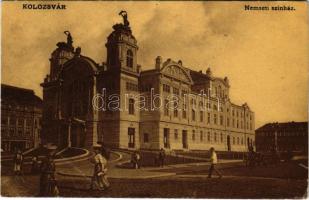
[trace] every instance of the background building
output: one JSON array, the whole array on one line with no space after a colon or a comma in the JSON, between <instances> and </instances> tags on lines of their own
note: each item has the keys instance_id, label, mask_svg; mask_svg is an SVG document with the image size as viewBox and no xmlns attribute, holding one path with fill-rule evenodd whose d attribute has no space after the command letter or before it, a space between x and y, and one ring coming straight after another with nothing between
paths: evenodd
<instances>
[{"instance_id":1,"label":"background building","mask_svg":"<svg viewBox=\"0 0 309 200\"><path fill-rule=\"evenodd\" d=\"M28 149L33 147L37 147L40 143L41 124L42 112L42 101L39 97L35 95L33 90L15 87L7 85L1 84L1 149L6 152L13 152L19 149L21 150Z\"/></svg>"},{"instance_id":2,"label":"background building","mask_svg":"<svg viewBox=\"0 0 309 200\"><path fill-rule=\"evenodd\" d=\"M284 123L268 123L261 127L256 130L256 151L270 151L276 148L280 152L290 151L295 152L307 152L308 148L308 122L288 122Z\"/></svg>"},{"instance_id":3,"label":"background building","mask_svg":"<svg viewBox=\"0 0 309 200\"><path fill-rule=\"evenodd\" d=\"M232 103L229 97L229 91L230 85L227 77L221 78L213 76L209 67L206 72L191 70L180 61L176 62L170 59L164 60L159 56L155 59L153 68L142 72L137 60L138 46L129 24L126 13L122 11L123 24L114 24L112 33L106 39L107 56L106 63L98 64L91 59L81 55L81 49L72 47L73 41L71 36L67 31L67 42L61 42L57 44L58 48L52 53L50 61L50 73L42 83L44 107L43 116L44 124L42 138L46 141L50 141L64 147L69 146L88 147L100 141L108 146L116 148L170 149L207 150L212 146L221 151L247 151L248 146L254 146L254 114L247 104L239 105ZM119 109L94 109L92 102L98 94L102 95L105 89L104 105L119 105ZM152 109L152 95L157 95L161 97L162 104L171 106L162 106L158 109ZM137 109L141 99L138 95L145 97L144 109ZM177 103L168 97L172 95L177 96ZM177 109L173 109L172 102L178 105ZM200 95L204 90L205 96ZM111 95L115 97L110 99Z\"/></svg>"}]
</instances>

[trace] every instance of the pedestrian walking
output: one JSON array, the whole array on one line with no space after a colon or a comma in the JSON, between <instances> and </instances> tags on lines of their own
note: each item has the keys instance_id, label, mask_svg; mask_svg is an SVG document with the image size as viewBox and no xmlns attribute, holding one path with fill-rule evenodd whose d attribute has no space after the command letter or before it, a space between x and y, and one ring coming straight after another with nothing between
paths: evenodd
<instances>
[{"instance_id":1,"label":"pedestrian walking","mask_svg":"<svg viewBox=\"0 0 309 200\"><path fill-rule=\"evenodd\" d=\"M131 163L133 164L133 168L138 169L140 168L140 160L141 158L139 153L137 152L139 151L134 151L136 152L132 153L131 158Z\"/></svg>"},{"instance_id":2,"label":"pedestrian walking","mask_svg":"<svg viewBox=\"0 0 309 200\"><path fill-rule=\"evenodd\" d=\"M55 178L55 174L56 168L54 160L54 151L57 147L56 146L48 145L46 147L48 150L49 151L47 157L44 158L42 162L40 170L41 170L40 179L40 189L39 196L46 197L55 197L59 196L59 190L57 185L57 181Z\"/></svg>"},{"instance_id":3,"label":"pedestrian walking","mask_svg":"<svg viewBox=\"0 0 309 200\"><path fill-rule=\"evenodd\" d=\"M97 143L102 146L101 147L100 150L102 155L108 160L110 159L110 149L105 145L101 142Z\"/></svg>"},{"instance_id":4,"label":"pedestrian walking","mask_svg":"<svg viewBox=\"0 0 309 200\"><path fill-rule=\"evenodd\" d=\"M210 149L210 160L211 164L209 169L208 178L212 178L211 177L214 170L217 174L218 176L219 174L219 178L222 178L222 174L215 168L217 167L215 167L218 161L217 160L217 155L214 148L212 146Z\"/></svg>"},{"instance_id":5,"label":"pedestrian walking","mask_svg":"<svg viewBox=\"0 0 309 200\"><path fill-rule=\"evenodd\" d=\"M33 156L31 162L32 160L31 169L31 173L33 174L37 174L39 171L39 169L38 156L36 155L37 156Z\"/></svg>"},{"instance_id":6,"label":"pedestrian walking","mask_svg":"<svg viewBox=\"0 0 309 200\"><path fill-rule=\"evenodd\" d=\"M23 157L22 153L19 149L14 157L14 174L17 175L22 175L22 171Z\"/></svg>"},{"instance_id":7,"label":"pedestrian walking","mask_svg":"<svg viewBox=\"0 0 309 200\"><path fill-rule=\"evenodd\" d=\"M165 153L164 149L162 147L159 153L159 165L160 167L164 167Z\"/></svg>"},{"instance_id":8,"label":"pedestrian walking","mask_svg":"<svg viewBox=\"0 0 309 200\"><path fill-rule=\"evenodd\" d=\"M90 161L94 163L94 171L93 176L91 182L91 189L105 190L109 188L110 186L110 184L108 180L106 175L107 171L107 162L106 158L102 155L100 151L101 147L100 145L96 145L98 146L94 146L95 155L93 159Z\"/></svg>"}]
</instances>

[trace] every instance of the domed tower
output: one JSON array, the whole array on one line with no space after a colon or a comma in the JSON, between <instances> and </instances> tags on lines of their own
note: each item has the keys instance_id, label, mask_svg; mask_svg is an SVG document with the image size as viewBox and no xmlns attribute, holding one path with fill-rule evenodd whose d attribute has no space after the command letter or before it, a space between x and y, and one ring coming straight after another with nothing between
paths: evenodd
<instances>
[{"instance_id":1,"label":"domed tower","mask_svg":"<svg viewBox=\"0 0 309 200\"><path fill-rule=\"evenodd\" d=\"M107 51L107 58L106 62L107 70L105 70L98 75L99 84L99 91L103 91L105 88L107 98L111 95L119 95L119 101L120 109L114 107L113 109L107 106L106 112L100 112L100 118L103 122L99 135L102 135L102 140L105 145L114 148L139 148L139 127L140 113L138 109L136 109L135 104L138 100L134 97L139 94L139 87L140 67L137 63L137 52L138 50L137 41L133 35L132 32L126 11L122 11L118 14L123 17L123 23L114 24L112 33L108 36L106 45ZM106 105L116 105L113 101L107 99Z\"/></svg>"},{"instance_id":2,"label":"domed tower","mask_svg":"<svg viewBox=\"0 0 309 200\"><path fill-rule=\"evenodd\" d=\"M106 44L107 52L107 62L106 60L108 70L119 69L138 73L137 58L137 49L138 51L137 41L133 35L132 36L132 31L130 27L126 11L122 11L118 14L123 17L123 24L115 24L113 27L114 31L108 36L108 40Z\"/></svg>"},{"instance_id":3,"label":"domed tower","mask_svg":"<svg viewBox=\"0 0 309 200\"><path fill-rule=\"evenodd\" d=\"M51 55L50 62L50 80L56 80L60 71L61 71L61 68L65 62L73 58L74 56L74 50L72 37L69 31L64 31L64 32L67 36L67 42L58 42L57 45L58 48L53 51Z\"/></svg>"}]
</instances>

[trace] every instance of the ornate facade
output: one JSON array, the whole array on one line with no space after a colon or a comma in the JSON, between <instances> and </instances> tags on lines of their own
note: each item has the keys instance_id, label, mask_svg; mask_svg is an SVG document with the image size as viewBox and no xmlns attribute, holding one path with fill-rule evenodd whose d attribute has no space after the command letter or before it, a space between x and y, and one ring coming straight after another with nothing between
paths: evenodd
<instances>
[{"instance_id":1,"label":"ornate facade","mask_svg":"<svg viewBox=\"0 0 309 200\"><path fill-rule=\"evenodd\" d=\"M44 118L44 131L43 138L47 141L52 141L62 146L90 146L100 141L106 145L114 148L173 149L205 150L213 146L218 150L227 151L246 151L250 145L254 145L254 114L246 103L240 106L232 103L229 97L229 81L227 77L221 78L213 76L211 70L207 69L206 73L191 70L180 61L176 62L170 59L164 60L159 56L155 59L153 69L142 71L137 61L138 45L130 27L126 12L120 12L124 20L124 24L117 24L113 26L113 32L108 36L106 45L107 51L106 63L98 64L88 57L82 56L80 48L74 49L71 35L67 32L68 37L67 42L61 42L57 44L58 48L53 52L50 60L51 64L50 74L46 77L43 84ZM100 104L103 108L93 105L98 104L99 100L105 102Z\"/></svg>"},{"instance_id":2,"label":"ornate facade","mask_svg":"<svg viewBox=\"0 0 309 200\"><path fill-rule=\"evenodd\" d=\"M38 147L40 143L41 126L42 112L42 100L34 94L34 91L32 90L1 84L1 149L5 152L15 152L18 150L22 150L29 149L34 147Z\"/></svg>"}]
</instances>

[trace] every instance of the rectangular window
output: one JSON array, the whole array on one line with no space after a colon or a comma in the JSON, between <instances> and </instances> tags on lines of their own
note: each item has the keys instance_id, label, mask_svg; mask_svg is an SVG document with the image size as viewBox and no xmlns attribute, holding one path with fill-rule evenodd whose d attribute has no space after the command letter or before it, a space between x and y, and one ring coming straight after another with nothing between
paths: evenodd
<instances>
[{"instance_id":1,"label":"rectangular window","mask_svg":"<svg viewBox=\"0 0 309 200\"><path fill-rule=\"evenodd\" d=\"M192 110L192 121L195 121L195 110Z\"/></svg>"},{"instance_id":2,"label":"rectangular window","mask_svg":"<svg viewBox=\"0 0 309 200\"><path fill-rule=\"evenodd\" d=\"M174 103L174 109L173 107L174 111L174 117L176 117L177 119L178 115L178 105L175 101Z\"/></svg>"},{"instance_id":3,"label":"rectangular window","mask_svg":"<svg viewBox=\"0 0 309 200\"><path fill-rule=\"evenodd\" d=\"M193 130L192 133L192 141L195 141L195 130Z\"/></svg>"},{"instance_id":4,"label":"rectangular window","mask_svg":"<svg viewBox=\"0 0 309 200\"><path fill-rule=\"evenodd\" d=\"M170 86L165 84L163 84L163 91L169 93L170 93Z\"/></svg>"},{"instance_id":5,"label":"rectangular window","mask_svg":"<svg viewBox=\"0 0 309 200\"><path fill-rule=\"evenodd\" d=\"M210 124L211 120L211 118L210 120L211 116L210 113L207 113L208 117L207 118L207 123Z\"/></svg>"},{"instance_id":6,"label":"rectangular window","mask_svg":"<svg viewBox=\"0 0 309 200\"><path fill-rule=\"evenodd\" d=\"M223 143L223 134L221 132L220 137L221 143Z\"/></svg>"},{"instance_id":7,"label":"rectangular window","mask_svg":"<svg viewBox=\"0 0 309 200\"><path fill-rule=\"evenodd\" d=\"M200 131L200 140L202 143L203 139L203 131Z\"/></svg>"},{"instance_id":8,"label":"rectangular window","mask_svg":"<svg viewBox=\"0 0 309 200\"><path fill-rule=\"evenodd\" d=\"M14 117L10 117L10 123L9 121L10 125L11 126L16 126L16 118Z\"/></svg>"},{"instance_id":9,"label":"rectangular window","mask_svg":"<svg viewBox=\"0 0 309 200\"><path fill-rule=\"evenodd\" d=\"M134 115L134 99L129 99L129 114Z\"/></svg>"},{"instance_id":10,"label":"rectangular window","mask_svg":"<svg viewBox=\"0 0 309 200\"><path fill-rule=\"evenodd\" d=\"M14 136L15 134L15 128L13 128L11 127L9 132L9 136Z\"/></svg>"},{"instance_id":11,"label":"rectangular window","mask_svg":"<svg viewBox=\"0 0 309 200\"><path fill-rule=\"evenodd\" d=\"M214 133L214 142L217 142L217 135L218 134Z\"/></svg>"},{"instance_id":12,"label":"rectangular window","mask_svg":"<svg viewBox=\"0 0 309 200\"><path fill-rule=\"evenodd\" d=\"M178 140L178 129L175 129L174 132L174 139L177 140Z\"/></svg>"},{"instance_id":13,"label":"rectangular window","mask_svg":"<svg viewBox=\"0 0 309 200\"><path fill-rule=\"evenodd\" d=\"M149 141L149 134L148 133L144 133L144 143L148 143Z\"/></svg>"},{"instance_id":14,"label":"rectangular window","mask_svg":"<svg viewBox=\"0 0 309 200\"><path fill-rule=\"evenodd\" d=\"M230 124L229 119L228 117L227 119L227 126L229 127Z\"/></svg>"},{"instance_id":15,"label":"rectangular window","mask_svg":"<svg viewBox=\"0 0 309 200\"><path fill-rule=\"evenodd\" d=\"M211 140L210 132L208 132L207 137L208 142L212 141Z\"/></svg>"},{"instance_id":16,"label":"rectangular window","mask_svg":"<svg viewBox=\"0 0 309 200\"><path fill-rule=\"evenodd\" d=\"M163 107L164 105L164 115L167 116L169 115L169 106L168 108L169 104L169 100L165 99L164 103Z\"/></svg>"},{"instance_id":17,"label":"rectangular window","mask_svg":"<svg viewBox=\"0 0 309 200\"><path fill-rule=\"evenodd\" d=\"M164 128L164 137L163 138L164 148L170 148L169 137L169 130L171 129L167 128Z\"/></svg>"},{"instance_id":18,"label":"rectangular window","mask_svg":"<svg viewBox=\"0 0 309 200\"><path fill-rule=\"evenodd\" d=\"M18 136L20 136L20 138L23 134L21 133L24 132L20 129L18 129ZM30 131L29 130L29 132L30 132ZM27 133L28 133L28 132L27 131Z\"/></svg>"},{"instance_id":19,"label":"rectangular window","mask_svg":"<svg viewBox=\"0 0 309 200\"><path fill-rule=\"evenodd\" d=\"M200 122L203 122L203 111L200 111Z\"/></svg>"},{"instance_id":20,"label":"rectangular window","mask_svg":"<svg viewBox=\"0 0 309 200\"><path fill-rule=\"evenodd\" d=\"M223 125L223 116L221 114L220 119L220 125Z\"/></svg>"},{"instance_id":21,"label":"rectangular window","mask_svg":"<svg viewBox=\"0 0 309 200\"><path fill-rule=\"evenodd\" d=\"M2 125L7 125L8 121L6 117L2 117L1 122Z\"/></svg>"},{"instance_id":22,"label":"rectangular window","mask_svg":"<svg viewBox=\"0 0 309 200\"><path fill-rule=\"evenodd\" d=\"M179 95L179 89L177 88L173 88L173 94L178 95Z\"/></svg>"},{"instance_id":23,"label":"rectangular window","mask_svg":"<svg viewBox=\"0 0 309 200\"><path fill-rule=\"evenodd\" d=\"M214 114L214 124L217 124L217 116L218 115Z\"/></svg>"},{"instance_id":24,"label":"rectangular window","mask_svg":"<svg viewBox=\"0 0 309 200\"><path fill-rule=\"evenodd\" d=\"M186 116L186 112L187 111L183 110L182 115L182 116L185 120Z\"/></svg>"},{"instance_id":25,"label":"rectangular window","mask_svg":"<svg viewBox=\"0 0 309 200\"><path fill-rule=\"evenodd\" d=\"M31 126L31 124L32 120L28 118L27 120L26 118L26 126Z\"/></svg>"},{"instance_id":26,"label":"rectangular window","mask_svg":"<svg viewBox=\"0 0 309 200\"><path fill-rule=\"evenodd\" d=\"M20 117L17 121L18 126L23 126L24 120L21 118Z\"/></svg>"}]
</instances>

